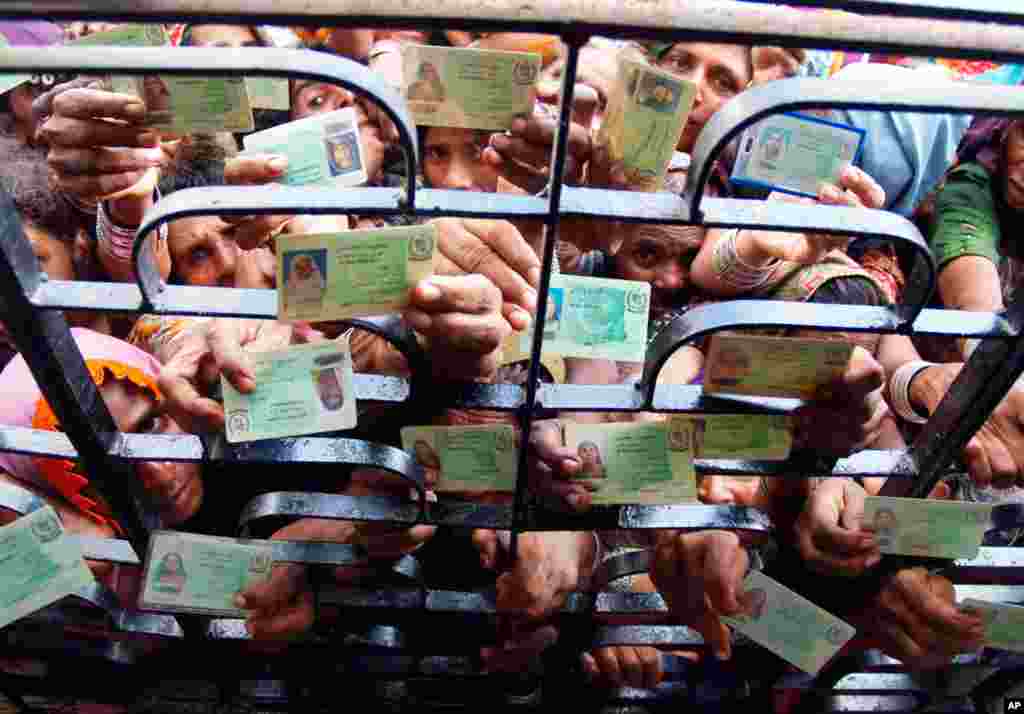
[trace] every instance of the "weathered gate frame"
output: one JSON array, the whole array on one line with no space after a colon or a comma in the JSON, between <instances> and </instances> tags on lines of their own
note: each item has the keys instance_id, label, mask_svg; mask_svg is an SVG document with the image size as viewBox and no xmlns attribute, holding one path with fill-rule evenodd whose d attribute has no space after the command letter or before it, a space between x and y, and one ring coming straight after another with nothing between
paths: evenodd
<instances>
[{"instance_id":1,"label":"weathered gate frame","mask_svg":"<svg viewBox=\"0 0 1024 714\"><path fill-rule=\"evenodd\" d=\"M746 202L702 197L715 157L732 138L761 117L782 111L831 107L915 111L963 111L1024 116L1024 95L1015 88L956 85L937 98L928 89L886 88L862 83L793 79L744 92L715 116L699 137L684 195L617 192L566 186L556 179L542 196L485 195L445 190L366 188L339 191L257 187L190 189L162 200L146 217L139 236L175 218L206 214L357 213L532 218L543 221L547 230L533 354L527 385L446 384L444 398L425 380L356 375L360 400L418 403L427 399L453 407L498 409L515 413L525 434L540 409L637 412L789 411L795 402L751 398L740 403L703 399L699 387L654 384L661 366L681 345L721 329L794 326L810 329L976 337L984 340L918 438L906 452L865 451L833 464L802 456L785 463L725 460L699 460L698 472L856 476L890 475L885 494L924 496L1024 370L1024 302L1018 299L1001 315L927 309L937 271L926 245L911 222L887 212ZM41 274L8 196L0 196L0 302L14 319L8 326L67 433L0 428L0 450L81 458L127 528L128 541L82 540L88 554L97 559L131 564L142 548L153 519L138 507L130 463L141 460L253 463L328 463L385 468L409 480L422 496L417 505L380 498L277 492L253 498L241 516L242 529L268 516L300 516L512 529L513 539L523 530L713 528L767 531L771 525L762 513L738 506L602 507L585 516L564 517L542 512L528 498L525 478L519 477L514 507L427 504L419 467L400 449L353 439L313 438L277 440L236 447L192 435L169 437L118 433L72 341L60 309L260 317L276 315L274 292L165 285L141 242L135 243L137 285L54 281ZM917 255L905 305L890 308L737 301L697 308L669 326L650 346L639 385L593 386L540 384L539 356L555 236L561 219L569 216L712 226L755 226L783 230L817 230L902 242ZM243 21L247 24L346 24L354 26L428 26L542 31L561 35L569 49L551 175L561 176L578 51L591 35L766 43L1024 61L1024 11L986 0L965 11L952 0L796 0L795 4L888 14L885 23L802 14L798 24L787 9L752 3L570 0L509 5L469 0L424 3L359 0L339 9L331 0L135 0L13 0L0 7L0 17L41 16L74 19ZM397 95L365 67L345 59L292 50L82 48L0 49L0 69L42 71L265 75L319 79L374 96L399 130L407 169L417 166L416 130ZM625 593L572 595L562 614L574 645L653 644L700 647L700 638L687 628L650 624L665 609L660 597ZM373 591L320 589L321 605L371 610L385 622L428 611L441 622L493 616L493 599L477 593L425 590L414 557L382 568L408 587ZM82 598L107 612L116 629L136 639L158 638L208 646L244 637L235 621L198 622L122 611L100 587ZM954 581L999 599L1024 600L1024 563L1012 549L986 548L975 562L946 564ZM277 542L277 559L318 565L351 563L360 556L351 545ZM988 701L1024 681L1024 664L1008 658L998 673L987 667L975 694ZM390 339L419 368L424 358L398 319L352 320L353 325ZM916 684L894 676L875 674L857 684L841 679L836 692L854 690L861 696L915 690ZM381 624L361 643L378 652L405 653L400 631ZM406 664L438 674L461 671L455 660L417 652ZM608 563L598 582L647 569L643 554ZM13 488L0 489L0 503L26 513L39 502ZM135 660L135 645L115 642L103 654L118 667ZM33 627L64 627L68 621L52 608L31 621ZM1007 507L1000 512L1001 526L1024 524L1022 509ZM410 675L387 656L378 662L380 676ZM34 649L22 626L17 625L7 638ZM910 17L947 22L928 27ZM519 474L525 473L525 452L520 455Z\"/></svg>"}]
</instances>

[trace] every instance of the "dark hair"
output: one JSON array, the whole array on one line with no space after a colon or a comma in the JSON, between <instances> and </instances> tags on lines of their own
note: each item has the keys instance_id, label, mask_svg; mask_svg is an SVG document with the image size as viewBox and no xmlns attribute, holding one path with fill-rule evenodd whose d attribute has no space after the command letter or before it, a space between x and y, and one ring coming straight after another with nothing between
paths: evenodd
<instances>
[{"instance_id":1,"label":"dark hair","mask_svg":"<svg viewBox=\"0 0 1024 714\"><path fill-rule=\"evenodd\" d=\"M193 29L207 24L222 24L220 23L195 23L186 25L186 26L182 33L179 45L183 47L188 46L192 46L193 37L192 36ZM262 38L256 30L254 26L246 26L251 29L253 34L261 45L265 44ZM234 24L232 23L223 23L226 24Z\"/></svg>"},{"instance_id":2,"label":"dark hair","mask_svg":"<svg viewBox=\"0 0 1024 714\"><path fill-rule=\"evenodd\" d=\"M57 240L73 243L82 224L77 211L50 186L46 159L39 149L23 144L12 131L5 131L0 126L0 156L4 157L0 165L0 187L11 197L23 220L47 232Z\"/></svg>"},{"instance_id":3,"label":"dark hair","mask_svg":"<svg viewBox=\"0 0 1024 714\"><path fill-rule=\"evenodd\" d=\"M841 276L826 280L807 300L812 303L881 306L888 304L877 285L870 278L863 276Z\"/></svg>"}]
</instances>

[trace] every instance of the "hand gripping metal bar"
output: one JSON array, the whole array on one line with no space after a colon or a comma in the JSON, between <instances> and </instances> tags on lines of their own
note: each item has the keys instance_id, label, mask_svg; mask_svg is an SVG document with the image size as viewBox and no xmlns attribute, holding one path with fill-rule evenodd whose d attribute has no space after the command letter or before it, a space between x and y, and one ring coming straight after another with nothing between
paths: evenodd
<instances>
[{"instance_id":1,"label":"hand gripping metal bar","mask_svg":"<svg viewBox=\"0 0 1024 714\"><path fill-rule=\"evenodd\" d=\"M528 3L481 3L477 0L452 0L409 3L397 1L355 0L342 5L328 0L149 0L143 3L110 0L7 0L0 9L3 17L38 17L178 22L185 16L194 22L238 22L242 24L343 24L355 27L392 26L523 31L559 34L570 30L578 36L609 34L677 41L697 41L849 49L895 54L952 57L975 57L1012 62L1024 57L1024 30L995 24L1002 20L1018 24L1018 12L994 0L981 0L965 10L950 10L957 0L854 0L858 7L892 13L881 23L874 17L801 12L795 8L736 2L660 0L645 2L619 2L615 0L539 0ZM852 5L833 0L820 0L848 10ZM927 24L906 16L940 18Z\"/></svg>"},{"instance_id":2,"label":"hand gripping metal bar","mask_svg":"<svg viewBox=\"0 0 1024 714\"><path fill-rule=\"evenodd\" d=\"M1024 291L1018 290L1004 314L1016 338L1010 340L983 340L963 367L936 410L910 446L901 469L917 472L915 479L888 479L879 495L926 497L941 478L947 466L954 461L1006 396L1024 370L1024 336L1021 331L1024 321Z\"/></svg>"}]
</instances>

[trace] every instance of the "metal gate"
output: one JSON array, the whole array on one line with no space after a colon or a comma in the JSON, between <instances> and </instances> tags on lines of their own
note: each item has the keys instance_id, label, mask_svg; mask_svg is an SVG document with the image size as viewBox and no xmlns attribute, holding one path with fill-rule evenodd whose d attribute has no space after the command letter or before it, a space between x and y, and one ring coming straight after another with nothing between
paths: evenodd
<instances>
[{"instance_id":1,"label":"metal gate","mask_svg":"<svg viewBox=\"0 0 1024 714\"><path fill-rule=\"evenodd\" d=\"M702 460L697 473L820 476L889 476L884 494L924 497L1024 370L1024 302L1016 299L1002 315L927 309L936 281L936 264L915 225L896 214L867 210L752 202L704 196L714 160L729 141L762 117L782 111L833 108L1024 115L1024 94L1015 88L956 84L942 91L792 78L745 91L714 116L698 138L684 194L644 194L565 186L557 179L538 197L426 189L363 188L332 191L256 187L187 189L163 199L146 217L138 235L179 218L196 215L317 213L534 218L547 227L535 336L527 385L465 383L438 391L423 375L420 348L397 319L353 320L353 326L380 334L408 357L412 379L356 374L360 401L500 410L513 413L525 434L540 411L712 412L726 408L701 397L701 387L655 384L660 369L678 347L719 330L782 327L881 333L951 335L984 339L937 411L907 452L864 451L834 463L803 455L786 462ZM670 622L661 596L611 592L574 594L561 613L561 633L539 695L516 678L482 675L471 651L482 631L493 630L495 605L488 593L430 589L420 580L416 558L381 566L382 587L372 589L317 588L318 611L363 624L360 636L321 627L274 656L249 644L240 621L150 615L124 610L102 585L81 594L82 606L51 608L0 633L7 649L40 658L42 670L0 676L0 691L25 704L38 692L72 691L106 701L141 702L171 699L194 711L210 711L235 700L262 709L318 710L336 706L337 680L349 691L425 706L451 704L453 696L465 706L579 706L584 681L572 663L582 649L611 644L671 645L681 649L702 649L700 635ZM136 285L49 280L40 271L10 199L0 195L0 296L10 331L67 434L0 428L0 450L81 459L125 526L126 540L82 539L88 558L135 564L147 538L147 518L137 505L131 462L150 460L250 465L327 464L380 467L406 479L420 494L419 504L333 494L275 491L256 496L235 519L246 533L266 519L308 517L511 530L513 539L526 530L699 529L771 530L766 514L745 507L699 505L598 507L586 515L569 517L544 511L526 493L526 449L521 449L515 506L455 506L425 501L422 471L397 448L354 439L307 437L233 446L192 435L169 437L119 433L84 366L60 309L274 318L275 292L164 284L144 243L135 242ZM858 307L743 300L703 306L676 320L650 345L639 384L604 386L540 384L539 359L555 239L565 217L838 233L899 243L916 256L903 305ZM355 0L343 4L324 0L8 0L0 6L0 17L303 24L533 31L560 35L568 48L551 176L561 176L567 153L569 114L580 47L593 35L832 48L1024 62L1024 8L993 0L794 0L791 5L838 7L863 14L857 19L805 12L797 24L788 10L768 4L695 0L533 0L516 4L484 0ZM394 90L360 64L324 54L282 49L0 49L0 71L254 75L314 79L372 95L399 130L407 175L415 175L419 152L415 127ZM818 693L816 707L839 711L889 710L997 711L1003 696L1024 682L1024 660L1004 652L963 658L931 682L911 677L893 659L866 660L855 668L764 683L762 705L788 692ZM750 676L725 664L676 662L658 691L623 690L614 695L620 702L727 707ZM976 561L940 564L962 593L1005 602L1024 602L1024 559L1012 548L984 548ZM360 557L351 545L277 542L275 559L320 566L350 564ZM597 583L648 569L646 553L606 562ZM31 494L4 485L0 504L26 513L40 504ZM750 399L749 411L776 411L768 400ZM425 628L444 633L443 639L408 636ZM1024 526L1024 512L1006 523Z\"/></svg>"}]
</instances>

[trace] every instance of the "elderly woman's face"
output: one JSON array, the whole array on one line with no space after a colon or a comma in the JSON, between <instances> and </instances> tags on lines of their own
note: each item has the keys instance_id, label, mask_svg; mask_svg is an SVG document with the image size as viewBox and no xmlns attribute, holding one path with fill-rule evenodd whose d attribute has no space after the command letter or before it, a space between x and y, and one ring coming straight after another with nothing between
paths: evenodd
<instances>
[{"instance_id":1,"label":"elderly woman's face","mask_svg":"<svg viewBox=\"0 0 1024 714\"><path fill-rule=\"evenodd\" d=\"M182 283L190 285L254 288L273 288L275 284L275 259L268 249L241 250L230 234L234 227L215 216L198 217L179 219L171 223L169 229L169 251L175 275Z\"/></svg>"},{"instance_id":2,"label":"elderly woman's face","mask_svg":"<svg viewBox=\"0 0 1024 714\"><path fill-rule=\"evenodd\" d=\"M652 284L652 307L665 309L671 308L684 298L690 286L689 279L690 267L700 248L704 235L703 228L688 226L651 225L637 225L627 229L628 233L615 260L617 277L628 280L644 281Z\"/></svg>"},{"instance_id":3,"label":"elderly woman's face","mask_svg":"<svg viewBox=\"0 0 1024 714\"><path fill-rule=\"evenodd\" d=\"M190 519L198 510L203 500L203 487L198 464L147 461L137 463L135 468L148 499L159 511L167 525L175 525ZM119 430L126 433L171 434L183 433L179 426L163 412L151 395L129 382L122 380L110 379L98 388Z\"/></svg>"},{"instance_id":4,"label":"elderly woman's face","mask_svg":"<svg viewBox=\"0 0 1024 714\"><path fill-rule=\"evenodd\" d=\"M1004 191L1006 202L1011 209L1018 210L1024 210L1024 123L1016 122L1008 131L1004 149L1005 167Z\"/></svg>"}]
</instances>

